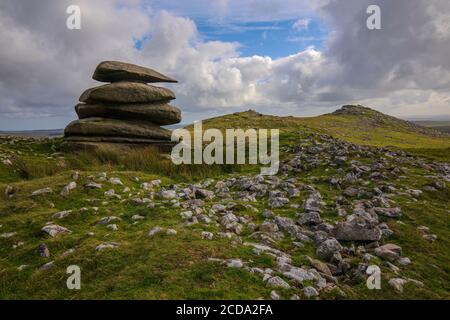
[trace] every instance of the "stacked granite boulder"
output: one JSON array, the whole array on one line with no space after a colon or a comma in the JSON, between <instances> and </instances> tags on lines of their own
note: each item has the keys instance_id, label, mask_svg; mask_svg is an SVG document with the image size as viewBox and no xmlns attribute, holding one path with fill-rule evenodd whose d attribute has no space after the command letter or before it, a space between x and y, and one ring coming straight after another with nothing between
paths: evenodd
<instances>
[{"instance_id":1,"label":"stacked granite boulder","mask_svg":"<svg viewBox=\"0 0 450 320\"><path fill-rule=\"evenodd\" d=\"M105 144L112 144L121 146L152 145L164 150L170 149L175 142L171 142L171 131L159 126L179 123L181 119L181 110L167 103L175 98L174 93L168 89L154 86L147 83L164 82L175 83L177 81L152 69L126 63L114 61L106 61L99 64L94 72L93 79L103 82L111 82L108 84L88 89L79 98L80 103L76 105L75 109L79 119L70 123L65 130L65 142L68 147L90 147Z\"/></svg>"}]
</instances>

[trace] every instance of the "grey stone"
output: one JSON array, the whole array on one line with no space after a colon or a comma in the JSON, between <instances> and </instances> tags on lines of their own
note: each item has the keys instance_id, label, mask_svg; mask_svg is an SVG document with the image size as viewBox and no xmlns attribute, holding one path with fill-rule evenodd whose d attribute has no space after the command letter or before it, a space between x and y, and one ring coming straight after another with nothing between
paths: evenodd
<instances>
[{"instance_id":1,"label":"grey stone","mask_svg":"<svg viewBox=\"0 0 450 320\"><path fill-rule=\"evenodd\" d=\"M119 247L119 245L115 242L107 242L100 244L94 249L97 251L102 251L108 249L115 249Z\"/></svg>"},{"instance_id":2,"label":"grey stone","mask_svg":"<svg viewBox=\"0 0 450 320\"><path fill-rule=\"evenodd\" d=\"M117 231L118 230L118 226L115 224L110 224L106 226L107 228L113 231Z\"/></svg>"},{"instance_id":3,"label":"grey stone","mask_svg":"<svg viewBox=\"0 0 450 320\"><path fill-rule=\"evenodd\" d=\"M50 257L50 253L48 247L43 243L38 246L37 251L41 257L48 258Z\"/></svg>"},{"instance_id":4,"label":"grey stone","mask_svg":"<svg viewBox=\"0 0 450 320\"><path fill-rule=\"evenodd\" d=\"M377 214L387 216L385 217L393 218L397 218L401 216L402 215L402 211L401 208L397 207L393 208L380 208L376 207L378 208L374 208L374 210Z\"/></svg>"},{"instance_id":5,"label":"grey stone","mask_svg":"<svg viewBox=\"0 0 450 320\"><path fill-rule=\"evenodd\" d=\"M168 229L166 232L167 235L176 235L177 233L178 232L174 229Z\"/></svg>"},{"instance_id":6,"label":"grey stone","mask_svg":"<svg viewBox=\"0 0 450 320\"><path fill-rule=\"evenodd\" d=\"M153 123L140 120L121 120L96 117L72 121L66 128L64 132L66 137L75 136L77 139L84 136L87 140L97 141L93 138L97 136L102 137L112 138L116 137L121 138L130 138L130 143L135 139L143 139L147 140L151 139L160 140L171 140L171 131L160 127Z\"/></svg>"},{"instance_id":7,"label":"grey stone","mask_svg":"<svg viewBox=\"0 0 450 320\"><path fill-rule=\"evenodd\" d=\"M72 211L73 210L63 210L65 211L61 211L54 214L51 216L55 219L62 219L68 216Z\"/></svg>"},{"instance_id":8,"label":"grey stone","mask_svg":"<svg viewBox=\"0 0 450 320\"><path fill-rule=\"evenodd\" d=\"M280 300L281 297L280 296L277 292L273 290L272 292L271 290L270 296L272 300Z\"/></svg>"},{"instance_id":9,"label":"grey stone","mask_svg":"<svg viewBox=\"0 0 450 320\"><path fill-rule=\"evenodd\" d=\"M404 279L400 278L391 278L388 282L391 287L393 287L396 292L401 293L403 292L403 286L408 282Z\"/></svg>"},{"instance_id":10,"label":"grey stone","mask_svg":"<svg viewBox=\"0 0 450 320\"><path fill-rule=\"evenodd\" d=\"M98 183L93 182L89 182L85 184L84 187L90 189L101 189L102 187L102 185Z\"/></svg>"},{"instance_id":11,"label":"grey stone","mask_svg":"<svg viewBox=\"0 0 450 320\"><path fill-rule=\"evenodd\" d=\"M33 191L31 195L34 196L42 195L44 194L48 194L53 192L52 188L48 187L41 189L34 191Z\"/></svg>"},{"instance_id":12,"label":"grey stone","mask_svg":"<svg viewBox=\"0 0 450 320\"><path fill-rule=\"evenodd\" d=\"M227 267L234 268L242 268L243 266L243 262L239 259L230 259L225 262L227 266Z\"/></svg>"},{"instance_id":13,"label":"grey stone","mask_svg":"<svg viewBox=\"0 0 450 320\"><path fill-rule=\"evenodd\" d=\"M319 224L323 221L322 220L319 213L314 211L310 211L308 212L300 213L298 218L297 223L301 225L306 224L312 225Z\"/></svg>"},{"instance_id":14,"label":"grey stone","mask_svg":"<svg viewBox=\"0 0 450 320\"><path fill-rule=\"evenodd\" d=\"M158 233L160 233L162 230L162 228L158 226L155 227L150 230L149 229L148 236L151 237L152 237Z\"/></svg>"},{"instance_id":15,"label":"grey stone","mask_svg":"<svg viewBox=\"0 0 450 320\"><path fill-rule=\"evenodd\" d=\"M62 196L68 196L72 190L76 188L77 186L76 182L72 181L63 188L60 194Z\"/></svg>"},{"instance_id":16,"label":"grey stone","mask_svg":"<svg viewBox=\"0 0 450 320\"><path fill-rule=\"evenodd\" d=\"M165 82L176 83L177 81L156 71L152 69L128 63L116 61L102 61L97 67L93 75L93 79L103 82L131 81L135 81L147 83L161 82Z\"/></svg>"},{"instance_id":17,"label":"grey stone","mask_svg":"<svg viewBox=\"0 0 450 320\"><path fill-rule=\"evenodd\" d=\"M272 233L277 232L279 230L277 224L271 222L265 221L259 226L259 230L263 232Z\"/></svg>"},{"instance_id":18,"label":"grey stone","mask_svg":"<svg viewBox=\"0 0 450 320\"><path fill-rule=\"evenodd\" d=\"M54 261L51 261L41 266L40 269L44 271L49 269L54 265Z\"/></svg>"},{"instance_id":19,"label":"grey stone","mask_svg":"<svg viewBox=\"0 0 450 320\"><path fill-rule=\"evenodd\" d=\"M204 189L196 188L195 191L195 197L201 199L213 199L215 196L214 192Z\"/></svg>"},{"instance_id":20,"label":"grey stone","mask_svg":"<svg viewBox=\"0 0 450 320\"><path fill-rule=\"evenodd\" d=\"M167 125L179 123L181 120L181 110L178 108L168 104L156 102L158 103L121 104L101 103L93 103L89 104L81 103L76 105L75 109L80 119L92 118L95 117L119 119L132 120L142 120L149 121L156 124L163 125Z\"/></svg>"},{"instance_id":21,"label":"grey stone","mask_svg":"<svg viewBox=\"0 0 450 320\"><path fill-rule=\"evenodd\" d=\"M400 257L401 253L401 247L397 245L393 244L386 244L384 245L379 247L375 249L375 254L381 258L390 261L395 261Z\"/></svg>"},{"instance_id":22,"label":"grey stone","mask_svg":"<svg viewBox=\"0 0 450 320\"><path fill-rule=\"evenodd\" d=\"M9 233L4 233L0 234L0 238L10 238L16 235L18 233L14 232L7 232Z\"/></svg>"},{"instance_id":23,"label":"grey stone","mask_svg":"<svg viewBox=\"0 0 450 320\"><path fill-rule=\"evenodd\" d=\"M331 261L335 255L337 253L341 253L339 252L343 250L343 248L337 240L332 238L333 239L328 239L324 241L320 244L316 250L316 253L319 258L327 261Z\"/></svg>"},{"instance_id":24,"label":"grey stone","mask_svg":"<svg viewBox=\"0 0 450 320\"><path fill-rule=\"evenodd\" d=\"M213 233L204 231L201 233L202 239L211 240L212 240L214 236Z\"/></svg>"},{"instance_id":25,"label":"grey stone","mask_svg":"<svg viewBox=\"0 0 450 320\"><path fill-rule=\"evenodd\" d=\"M82 93L79 99L80 102L91 103L103 102L114 103L143 103L165 101L175 99L175 95L171 90L141 83L120 81L120 82L112 83L88 89Z\"/></svg>"},{"instance_id":26,"label":"grey stone","mask_svg":"<svg viewBox=\"0 0 450 320\"><path fill-rule=\"evenodd\" d=\"M108 224L111 222L116 221L120 221L121 219L119 217L113 216L102 217L99 221L98 220L96 224L101 224L99 225Z\"/></svg>"},{"instance_id":27,"label":"grey stone","mask_svg":"<svg viewBox=\"0 0 450 320\"><path fill-rule=\"evenodd\" d=\"M372 225L362 218L356 216L356 218L342 222L338 223L332 232L333 236L337 239L341 241L376 241L380 240L381 236L381 232L379 228Z\"/></svg>"},{"instance_id":28,"label":"grey stone","mask_svg":"<svg viewBox=\"0 0 450 320\"><path fill-rule=\"evenodd\" d=\"M64 227L54 224L49 224L45 226L40 230L46 233L52 237L54 237L61 233L71 233L71 231Z\"/></svg>"},{"instance_id":29,"label":"grey stone","mask_svg":"<svg viewBox=\"0 0 450 320\"><path fill-rule=\"evenodd\" d=\"M274 276L276 277L270 277L267 281L266 283L267 287L272 288L277 288L290 289L290 285L280 277L278 276Z\"/></svg>"},{"instance_id":30,"label":"grey stone","mask_svg":"<svg viewBox=\"0 0 450 320\"><path fill-rule=\"evenodd\" d=\"M311 299L309 298L314 298L318 296L319 296L319 292L313 287L312 286L308 286L304 288L303 289L303 293L306 298Z\"/></svg>"}]
</instances>

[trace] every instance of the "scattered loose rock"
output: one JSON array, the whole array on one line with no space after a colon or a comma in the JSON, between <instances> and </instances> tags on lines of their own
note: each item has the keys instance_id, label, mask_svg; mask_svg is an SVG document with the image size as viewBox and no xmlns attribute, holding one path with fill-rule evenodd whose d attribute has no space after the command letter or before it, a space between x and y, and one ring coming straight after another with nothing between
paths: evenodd
<instances>
[{"instance_id":1,"label":"scattered loose rock","mask_svg":"<svg viewBox=\"0 0 450 320\"><path fill-rule=\"evenodd\" d=\"M54 224L49 224L45 226L41 229L41 230L46 233L52 237L54 237L61 233L71 233L71 231L64 227Z\"/></svg>"},{"instance_id":2,"label":"scattered loose rock","mask_svg":"<svg viewBox=\"0 0 450 320\"><path fill-rule=\"evenodd\" d=\"M100 244L94 249L97 251L102 251L106 249L114 249L119 247L119 245L115 242L107 242Z\"/></svg>"}]
</instances>

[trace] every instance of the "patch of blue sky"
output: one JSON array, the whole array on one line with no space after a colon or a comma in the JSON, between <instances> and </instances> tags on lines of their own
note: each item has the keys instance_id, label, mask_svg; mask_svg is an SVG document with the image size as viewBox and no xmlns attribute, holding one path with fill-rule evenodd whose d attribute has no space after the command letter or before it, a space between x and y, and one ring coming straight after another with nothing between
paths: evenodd
<instances>
[{"instance_id":1,"label":"patch of blue sky","mask_svg":"<svg viewBox=\"0 0 450 320\"><path fill-rule=\"evenodd\" d=\"M142 49L144 44L149 41L151 40L151 35L149 34L147 35L146 35L141 38L133 38L134 46L135 49L140 50Z\"/></svg>"},{"instance_id":2,"label":"patch of blue sky","mask_svg":"<svg viewBox=\"0 0 450 320\"><path fill-rule=\"evenodd\" d=\"M208 20L196 20L197 27L201 36L205 40L215 40L229 42L237 42L241 44L239 51L242 56L251 56L255 55L268 56L275 59L300 52L311 46L318 50L322 49L329 33L329 31L324 24L317 20L309 19L307 25L301 28L293 28L296 20L285 20L265 22L251 22L215 23Z\"/></svg>"}]
</instances>

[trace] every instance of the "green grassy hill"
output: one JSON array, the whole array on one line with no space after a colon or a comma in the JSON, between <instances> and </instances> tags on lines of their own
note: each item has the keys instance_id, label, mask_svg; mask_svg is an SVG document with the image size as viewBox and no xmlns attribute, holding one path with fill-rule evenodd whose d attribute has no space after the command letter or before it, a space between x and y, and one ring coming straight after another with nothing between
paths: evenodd
<instances>
[{"instance_id":1,"label":"green grassy hill","mask_svg":"<svg viewBox=\"0 0 450 320\"><path fill-rule=\"evenodd\" d=\"M309 118L267 116L251 111L210 119L203 122L204 128L280 128L281 169L276 177L259 178L259 166L173 165L166 157L157 155L151 150L136 150L125 153L107 149L90 153L70 154L60 151L61 138L35 140L30 138L0 137L0 299L271 299L274 289L282 299L298 298L307 300L313 286L321 299L450 299L449 182L449 136L357 106L345 108L332 114ZM340 241L339 258L324 256L323 237L332 237L332 228L358 209L376 215L383 235L380 241ZM367 290L365 270L370 263L381 267L382 290ZM66 269L70 264L81 267L81 290L68 290ZM388 259L375 253L374 247L388 243L400 245L402 258ZM51 222L70 230L52 237L41 230ZM321 220L305 224L295 223L299 219L306 219L311 205ZM73 181L77 185L65 194L60 192ZM386 214L391 208L400 208L402 214ZM402 292L394 284L403 281ZM100 250L102 244L112 248ZM289 217L294 224L286 226ZM37 189L44 193L32 195ZM287 284L279 287L280 279Z\"/></svg>"},{"instance_id":2,"label":"green grassy hill","mask_svg":"<svg viewBox=\"0 0 450 320\"><path fill-rule=\"evenodd\" d=\"M301 130L312 132L328 134L336 138L361 145L384 147L395 147L407 150L416 154L446 161L450 161L450 135L436 130L418 125L414 123L395 118L363 106L346 106L332 113L314 117L280 117L260 114L252 110L209 119L203 122L204 128L227 128L231 127L242 128L279 128L287 134Z\"/></svg>"}]
</instances>

